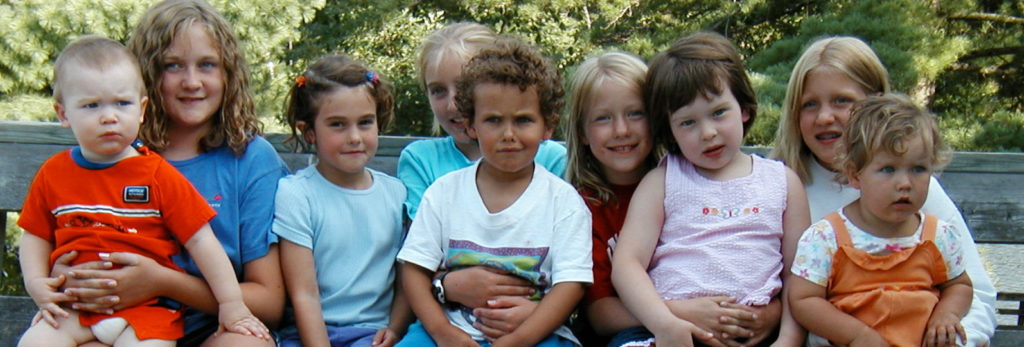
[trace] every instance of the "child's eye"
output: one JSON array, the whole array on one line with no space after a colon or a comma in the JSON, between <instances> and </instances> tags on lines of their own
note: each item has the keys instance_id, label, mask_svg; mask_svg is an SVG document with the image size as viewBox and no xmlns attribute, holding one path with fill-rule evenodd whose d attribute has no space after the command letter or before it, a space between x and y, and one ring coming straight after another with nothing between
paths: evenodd
<instances>
[{"instance_id":1,"label":"child's eye","mask_svg":"<svg viewBox=\"0 0 1024 347\"><path fill-rule=\"evenodd\" d=\"M695 120L689 119L688 119L680 122L680 125L686 127L694 125L696 123Z\"/></svg>"},{"instance_id":2,"label":"child's eye","mask_svg":"<svg viewBox=\"0 0 1024 347\"><path fill-rule=\"evenodd\" d=\"M627 117L632 118L644 118L645 116L644 112L641 110L635 110L637 111L632 111L627 114Z\"/></svg>"},{"instance_id":3,"label":"child's eye","mask_svg":"<svg viewBox=\"0 0 1024 347\"><path fill-rule=\"evenodd\" d=\"M714 117L719 117L725 114L728 110L729 109L724 108L723 109L719 109L714 111L712 115Z\"/></svg>"},{"instance_id":4,"label":"child's eye","mask_svg":"<svg viewBox=\"0 0 1024 347\"><path fill-rule=\"evenodd\" d=\"M168 71L175 71L181 69L181 64L177 63L165 63L163 66L163 70Z\"/></svg>"},{"instance_id":5,"label":"child's eye","mask_svg":"<svg viewBox=\"0 0 1024 347\"><path fill-rule=\"evenodd\" d=\"M606 122L610 120L611 120L611 116L606 114L602 114L595 117L592 121L592 122L597 123L602 122Z\"/></svg>"},{"instance_id":6,"label":"child's eye","mask_svg":"<svg viewBox=\"0 0 1024 347\"><path fill-rule=\"evenodd\" d=\"M912 172L915 173L924 173L930 170L928 169L930 168L923 166L920 165L912 167Z\"/></svg>"},{"instance_id":7,"label":"child's eye","mask_svg":"<svg viewBox=\"0 0 1024 347\"><path fill-rule=\"evenodd\" d=\"M90 109L94 109L99 107L99 104L94 102L92 103L88 103L83 105L82 108Z\"/></svg>"},{"instance_id":8,"label":"child's eye","mask_svg":"<svg viewBox=\"0 0 1024 347\"><path fill-rule=\"evenodd\" d=\"M374 125L376 122L375 118L368 118L366 119L360 120L358 123L358 125L362 127L366 127Z\"/></svg>"},{"instance_id":9,"label":"child's eye","mask_svg":"<svg viewBox=\"0 0 1024 347\"><path fill-rule=\"evenodd\" d=\"M431 87L433 88L429 88L429 94L433 96L439 96L444 95L447 93L447 89L443 87Z\"/></svg>"},{"instance_id":10,"label":"child's eye","mask_svg":"<svg viewBox=\"0 0 1024 347\"><path fill-rule=\"evenodd\" d=\"M208 61L204 62L201 62L199 66L203 69L212 69L217 67L217 63Z\"/></svg>"},{"instance_id":11,"label":"child's eye","mask_svg":"<svg viewBox=\"0 0 1024 347\"><path fill-rule=\"evenodd\" d=\"M518 123L523 124L530 123L534 122L534 119L530 117L522 116L515 118L515 122Z\"/></svg>"},{"instance_id":12,"label":"child's eye","mask_svg":"<svg viewBox=\"0 0 1024 347\"><path fill-rule=\"evenodd\" d=\"M846 97L838 97L835 101L836 104L841 104L839 105L852 103L855 102L851 99Z\"/></svg>"},{"instance_id":13,"label":"child's eye","mask_svg":"<svg viewBox=\"0 0 1024 347\"><path fill-rule=\"evenodd\" d=\"M805 109L815 107L818 105L817 102L813 101L810 101L803 103L801 106L802 109Z\"/></svg>"},{"instance_id":14,"label":"child's eye","mask_svg":"<svg viewBox=\"0 0 1024 347\"><path fill-rule=\"evenodd\" d=\"M895 168L891 166L885 166L881 168L880 167L879 172L886 173L891 173L895 172Z\"/></svg>"},{"instance_id":15,"label":"child's eye","mask_svg":"<svg viewBox=\"0 0 1024 347\"><path fill-rule=\"evenodd\" d=\"M122 100L117 102L117 105L120 106L124 107L125 106L130 106L134 104L132 101L124 100Z\"/></svg>"},{"instance_id":16,"label":"child's eye","mask_svg":"<svg viewBox=\"0 0 1024 347\"><path fill-rule=\"evenodd\" d=\"M489 123L499 123L501 122L501 118L499 117L487 117L483 119L484 122Z\"/></svg>"},{"instance_id":17,"label":"child's eye","mask_svg":"<svg viewBox=\"0 0 1024 347\"><path fill-rule=\"evenodd\" d=\"M327 126L332 128L343 127L344 125L344 123L340 121L329 121L328 123L327 121Z\"/></svg>"}]
</instances>

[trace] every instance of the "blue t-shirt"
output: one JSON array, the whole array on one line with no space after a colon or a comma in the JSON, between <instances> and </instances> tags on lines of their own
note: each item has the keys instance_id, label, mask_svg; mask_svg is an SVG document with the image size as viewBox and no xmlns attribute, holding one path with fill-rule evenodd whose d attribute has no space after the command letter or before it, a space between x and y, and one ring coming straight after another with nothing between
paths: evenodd
<instances>
[{"instance_id":1,"label":"blue t-shirt","mask_svg":"<svg viewBox=\"0 0 1024 347\"><path fill-rule=\"evenodd\" d=\"M276 199L276 208L273 231L282 239L311 250L315 266L323 320L328 326L347 327L385 328L388 324L394 291L396 256L402 244L403 232L402 206L407 192L399 179L368 168L374 180L369 188L361 190L347 189L334 184L323 177L314 165L300 170L295 174L281 179ZM297 334L293 315L290 311L282 336Z\"/></svg>"},{"instance_id":2,"label":"blue t-shirt","mask_svg":"<svg viewBox=\"0 0 1024 347\"><path fill-rule=\"evenodd\" d=\"M276 242L276 236L270 233L274 209L274 199L279 179L290 172L270 143L258 135L248 145L242 156L236 156L229 146L223 145L190 159L178 161L168 161L189 180L218 214L210 222L213 232L224 248L240 282L244 279L243 265L249 261L263 257L268 251L270 244ZM207 323L218 321L216 315L208 315L190 308L186 313L186 334ZM188 273L202 278L202 273L184 250L174 261Z\"/></svg>"},{"instance_id":3,"label":"blue t-shirt","mask_svg":"<svg viewBox=\"0 0 1024 347\"><path fill-rule=\"evenodd\" d=\"M407 195L405 203L406 211L410 220L414 218L419 204L426 189L439 178L447 173L473 165L474 161L469 160L456 146L452 136L416 141L406 146L401 152L399 159L397 171L398 178L404 183L407 189ZM536 154L535 162L546 168L549 172L563 178L567 161L565 147L557 142L548 140L541 143Z\"/></svg>"}]
</instances>

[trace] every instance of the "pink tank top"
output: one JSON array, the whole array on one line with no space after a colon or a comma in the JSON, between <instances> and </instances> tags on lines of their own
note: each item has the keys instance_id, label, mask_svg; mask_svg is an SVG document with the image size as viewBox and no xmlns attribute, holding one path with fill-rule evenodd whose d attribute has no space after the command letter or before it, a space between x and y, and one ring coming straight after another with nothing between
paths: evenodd
<instances>
[{"instance_id":1,"label":"pink tank top","mask_svg":"<svg viewBox=\"0 0 1024 347\"><path fill-rule=\"evenodd\" d=\"M714 181L700 175L692 164L680 156L668 155L661 165L666 165L665 219L663 228L648 271L653 283L664 300L678 300L721 295L736 297L739 303L750 305L765 305L782 287L780 273L783 268L782 245L782 216L786 208L787 186L785 167L780 162L753 156L752 173L746 176L726 181Z\"/></svg>"}]
</instances>

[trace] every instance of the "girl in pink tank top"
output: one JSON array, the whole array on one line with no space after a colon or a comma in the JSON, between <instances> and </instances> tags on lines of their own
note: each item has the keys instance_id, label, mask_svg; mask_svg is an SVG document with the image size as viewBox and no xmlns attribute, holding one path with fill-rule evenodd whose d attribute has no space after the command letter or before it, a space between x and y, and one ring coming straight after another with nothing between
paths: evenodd
<instances>
[{"instance_id":1,"label":"girl in pink tank top","mask_svg":"<svg viewBox=\"0 0 1024 347\"><path fill-rule=\"evenodd\" d=\"M756 118L756 99L736 48L720 34L701 32L682 38L651 61L644 90L645 105L656 145L668 151L668 156L642 180L635 193L614 254L611 278L625 305L651 333L637 338L632 345L689 346L695 342L713 344L733 342L749 346L775 344L799 346L805 334L779 299L800 234L810 223L806 196L798 176L780 163L740 152L745 133Z\"/></svg>"}]
</instances>

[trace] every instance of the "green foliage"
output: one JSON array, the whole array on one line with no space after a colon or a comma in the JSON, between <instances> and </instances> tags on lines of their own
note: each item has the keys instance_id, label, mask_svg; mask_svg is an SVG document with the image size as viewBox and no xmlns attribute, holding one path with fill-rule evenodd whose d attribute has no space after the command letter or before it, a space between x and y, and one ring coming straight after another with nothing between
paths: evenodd
<instances>
[{"instance_id":1,"label":"green foliage","mask_svg":"<svg viewBox=\"0 0 1024 347\"><path fill-rule=\"evenodd\" d=\"M18 246L22 231L14 222L18 219L18 214L12 212L6 214L8 224L5 228L5 237L3 246L2 259L2 276L0 276L0 295L12 295L27 296L20 272L20 264L17 256L18 252Z\"/></svg>"},{"instance_id":2,"label":"green foliage","mask_svg":"<svg viewBox=\"0 0 1024 347\"><path fill-rule=\"evenodd\" d=\"M454 21L476 21L537 44L566 77L580 61L607 49L622 49L648 59L682 35L699 30L713 30L729 36L744 54L759 97L759 117L747 139L750 144L771 145L791 68L807 43L823 35L854 35L869 41L889 70L895 91L909 94L941 116L947 138L959 149L1016 148L1012 134L995 136L992 124L1012 124L1024 110L1024 18L1024 3L1011 0L969 0L950 2L907 0L834 0L725 2L712 0L648 1L523 0L433 1L337 1L211 0L233 24L245 47L252 70L258 108L269 131L286 131L279 119L283 111L284 95L300 71L324 54L344 53L362 61L395 83L397 120L390 134L429 135L432 117L413 65L419 40L433 30ZM60 2L25 0L0 2L0 62L0 113L4 119L53 119L48 101L50 65L57 52L68 40L85 33L98 33L123 41L136 20L154 0L71 0ZM1010 142L994 143L980 137Z\"/></svg>"}]
</instances>

